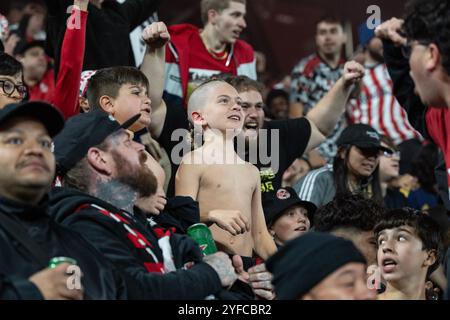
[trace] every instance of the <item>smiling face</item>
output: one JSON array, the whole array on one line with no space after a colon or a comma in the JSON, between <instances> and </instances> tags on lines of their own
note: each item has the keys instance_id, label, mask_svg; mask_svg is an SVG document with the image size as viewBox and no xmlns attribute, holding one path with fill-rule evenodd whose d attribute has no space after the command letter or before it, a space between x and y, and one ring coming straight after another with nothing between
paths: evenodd
<instances>
[{"instance_id":1,"label":"smiling face","mask_svg":"<svg viewBox=\"0 0 450 320\"><path fill-rule=\"evenodd\" d=\"M379 149L364 149L352 146L348 155L347 167L349 174L357 178L365 178L371 176L377 168L379 161ZM342 152L340 157L346 157Z\"/></svg>"},{"instance_id":2,"label":"smiling face","mask_svg":"<svg viewBox=\"0 0 450 320\"><path fill-rule=\"evenodd\" d=\"M19 117L10 120L0 126L0 165L2 169L0 172L0 194L13 199L18 199L25 194L30 195L35 194L39 200L49 189L55 172L55 160L52 151L52 140L48 134L46 128L39 122L31 118L25 117Z\"/></svg>"},{"instance_id":3,"label":"smiling face","mask_svg":"<svg viewBox=\"0 0 450 320\"><path fill-rule=\"evenodd\" d=\"M129 129L134 132L135 132L149 126L151 119L151 101L148 95L146 87L144 85L130 84L129 83L121 86L116 97L111 99L111 107L106 110L114 116L119 123L123 123L140 112L141 116L138 121L133 124Z\"/></svg>"},{"instance_id":4,"label":"smiling face","mask_svg":"<svg viewBox=\"0 0 450 320\"><path fill-rule=\"evenodd\" d=\"M194 124L211 129L216 129L223 133L228 133L233 132L234 135L241 132L244 120L244 116L241 105L242 101L237 92L231 85L223 82L218 82L216 83L207 84L208 87L196 89L206 92L203 96L206 101L202 107L193 109L191 113L191 117ZM197 95L202 94L196 91L190 99L197 100Z\"/></svg>"},{"instance_id":5,"label":"smiling face","mask_svg":"<svg viewBox=\"0 0 450 320\"><path fill-rule=\"evenodd\" d=\"M304 234L310 229L310 221L308 217L308 212L303 206L296 205L284 211L278 219L274 222L270 228L270 232L274 237L275 242L280 245L282 245L286 242Z\"/></svg>"},{"instance_id":6,"label":"smiling face","mask_svg":"<svg viewBox=\"0 0 450 320\"><path fill-rule=\"evenodd\" d=\"M245 15L246 13L246 8L245 4L237 2L231 1L229 7L218 13L216 11L214 17L210 20L221 42L226 43L232 44L236 42L239 38L241 33L246 27Z\"/></svg>"},{"instance_id":7,"label":"smiling face","mask_svg":"<svg viewBox=\"0 0 450 320\"><path fill-rule=\"evenodd\" d=\"M377 257L378 265L381 270L381 274L384 279L389 282L402 280L406 278L420 276L425 280L428 267L432 265L435 260L430 260L427 250L424 250L422 241L417 235L413 228L405 225L396 228L383 230L379 233L377 238L378 248Z\"/></svg>"}]
</instances>

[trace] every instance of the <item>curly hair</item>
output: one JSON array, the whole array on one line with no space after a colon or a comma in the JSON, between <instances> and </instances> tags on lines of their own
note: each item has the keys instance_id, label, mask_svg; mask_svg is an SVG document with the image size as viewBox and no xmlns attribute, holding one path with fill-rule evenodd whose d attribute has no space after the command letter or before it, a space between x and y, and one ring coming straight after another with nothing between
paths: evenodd
<instances>
[{"instance_id":1,"label":"curly hair","mask_svg":"<svg viewBox=\"0 0 450 320\"><path fill-rule=\"evenodd\" d=\"M414 229L417 235L421 240L423 244L423 250L436 250L436 262L428 269L428 275L429 275L436 270L441 262L443 255L443 235L437 223L429 216L421 211L410 208L403 208L389 211L386 214L374 228L374 232L377 238L379 233L384 230L397 228L403 226L408 226Z\"/></svg>"},{"instance_id":2,"label":"curly hair","mask_svg":"<svg viewBox=\"0 0 450 320\"><path fill-rule=\"evenodd\" d=\"M450 1L446 0L411 0L406 7L406 14L404 26L404 30L408 39L430 42L436 44L442 57L442 64L449 75L450 73Z\"/></svg>"},{"instance_id":3,"label":"curly hair","mask_svg":"<svg viewBox=\"0 0 450 320\"><path fill-rule=\"evenodd\" d=\"M383 207L373 200L367 199L360 195L356 194L343 194L335 196L334 200L318 209L315 214L314 225L316 231L327 232L331 232L338 229L347 228L357 229L363 231L372 231L376 225L380 222L386 212Z\"/></svg>"}]
</instances>

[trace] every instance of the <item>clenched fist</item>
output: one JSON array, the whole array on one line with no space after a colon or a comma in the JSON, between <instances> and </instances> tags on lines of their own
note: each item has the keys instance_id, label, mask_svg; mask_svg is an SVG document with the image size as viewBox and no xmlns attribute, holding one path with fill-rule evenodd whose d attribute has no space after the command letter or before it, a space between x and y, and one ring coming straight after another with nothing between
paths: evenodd
<instances>
[{"instance_id":1,"label":"clenched fist","mask_svg":"<svg viewBox=\"0 0 450 320\"><path fill-rule=\"evenodd\" d=\"M156 49L161 48L165 45L170 41L170 35L168 31L167 26L162 22L154 22L145 28L142 33L142 38L147 45L152 49Z\"/></svg>"}]
</instances>

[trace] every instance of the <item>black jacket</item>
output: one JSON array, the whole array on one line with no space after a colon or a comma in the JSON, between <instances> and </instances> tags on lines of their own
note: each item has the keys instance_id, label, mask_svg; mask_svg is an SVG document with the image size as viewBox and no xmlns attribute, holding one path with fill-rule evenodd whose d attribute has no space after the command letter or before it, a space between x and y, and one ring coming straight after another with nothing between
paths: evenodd
<instances>
[{"instance_id":1,"label":"black jacket","mask_svg":"<svg viewBox=\"0 0 450 320\"><path fill-rule=\"evenodd\" d=\"M403 56L400 48L395 46L393 42L388 40L383 40L384 56L388 71L393 83L393 91L396 98L400 104L406 111L408 115L408 119L411 124L418 131L426 138L431 140L428 133L425 117L427 107L422 103L419 96L414 93L415 85L410 75L410 70L409 61ZM450 210L450 204L445 159L440 151L438 158L438 164L435 170L435 175L438 186L438 190L440 198L447 210Z\"/></svg>"},{"instance_id":2,"label":"black jacket","mask_svg":"<svg viewBox=\"0 0 450 320\"><path fill-rule=\"evenodd\" d=\"M22 205L0 197L0 215L5 215L13 219L20 224L35 243L39 245L47 255L48 259L59 256L66 256L75 259L83 274L81 281L85 291L84 299L126 299L126 292L123 279L107 260L93 247L75 232L54 222L47 213L48 209L47 203L37 207ZM47 267L34 259L27 249L22 245L0 224L0 300L7 299L43 299L42 295L36 286L28 280L29 277Z\"/></svg>"},{"instance_id":3,"label":"black jacket","mask_svg":"<svg viewBox=\"0 0 450 320\"><path fill-rule=\"evenodd\" d=\"M148 272L138 250L123 232L123 226L110 217L99 213L99 209L89 206L78 210L81 205L92 204L117 214L120 210L102 200L69 188L55 188L51 193L51 213L57 221L80 233L100 251L120 270L126 275L127 287L130 299L202 299L211 294L215 294L221 290L221 282L215 270L207 264L201 261L202 255L198 246L193 240L186 236L175 234L171 234L170 243L177 271L164 274ZM151 245L153 250L159 261L163 260L162 251L158 244L158 238L154 230L149 224L145 216L136 211L130 221L130 226L144 236ZM196 262L189 270L180 270L184 264L191 261Z\"/></svg>"},{"instance_id":4,"label":"black jacket","mask_svg":"<svg viewBox=\"0 0 450 320\"><path fill-rule=\"evenodd\" d=\"M102 68L116 66L135 66L134 56L129 36L130 32L140 25L154 13L162 0L128 0L121 4L116 1L106 0L102 5L102 10L90 4L88 10L89 14L86 29L86 46L83 66L83 70L96 70ZM47 35L47 51L55 60L55 73L59 70L61 48L66 28L66 22L70 14L66 10L73 4L73 0L45 0L48 8L47 25L46 29Z\"/></svg>"}]
</instances>

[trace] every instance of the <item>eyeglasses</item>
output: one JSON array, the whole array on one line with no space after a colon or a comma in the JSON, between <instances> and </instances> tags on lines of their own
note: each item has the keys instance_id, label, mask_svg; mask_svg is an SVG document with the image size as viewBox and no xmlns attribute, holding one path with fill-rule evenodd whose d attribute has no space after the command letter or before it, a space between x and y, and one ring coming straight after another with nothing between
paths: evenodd
<instances>
[{"instance_id":1,"label":"eyeglasses","mask_svg":"<svg viewBox=\"0 0 450 320\"><path fill-rule=\"evenodd\" d=\"M414 41L415 45L421 45L426 46L430 44L430 41L422 40L413 41L409 40L406 45L405 45L401 47L402 54L404 58L409 59L411 56L414 45L412 44Z\"/></svg>"},{"instance_id":2,"label":"eyeglasses","mask_svg":"<svg viewBox=\"0 0 450 320\"><path fill-rule=\"evenodd\" d=\"M401 155L399 151L395 151L391 150L392 151L383 151L383 154L382 155L387 158L400 158Z\"/></svg>"},{"instance_id":3,"label":"eyeglasses","mask_svg":"<svg viewBox=\"0 0 450 320\"><path fill-rule=\"evenodd\" d=\"M25 99L28 93L28 88L24 85L17 85L12 82L12 81L6 79L4 80L0 80L0 84L2 87L3 91L6 95L10 97L14 92L16 89L19 94L21 98L21 99Z\"/></svg>"}]
</instances>

